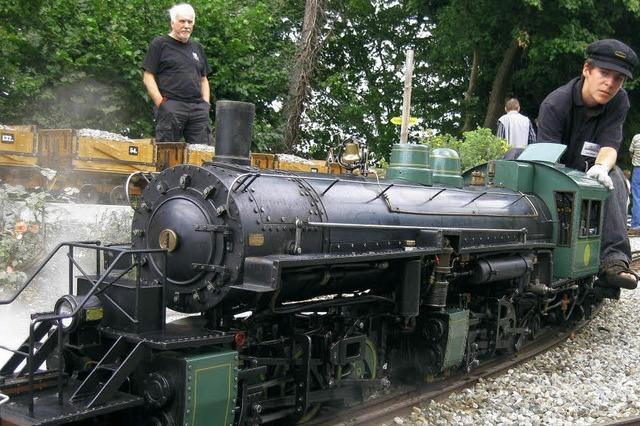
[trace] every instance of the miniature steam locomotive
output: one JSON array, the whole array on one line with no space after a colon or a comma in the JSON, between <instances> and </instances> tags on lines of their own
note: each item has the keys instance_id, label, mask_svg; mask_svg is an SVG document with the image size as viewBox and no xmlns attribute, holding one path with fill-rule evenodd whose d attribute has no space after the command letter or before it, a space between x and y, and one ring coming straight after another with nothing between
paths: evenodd
<instances>
[{"instance_id":1,"label":"miniature steam locomotive","mask_svg":"<svg viewBox=\"0 0 640 426\"><path fill-rule=\"evenodd\" d=\"M70 263L81 273L51 313L35 314L28 340L0 370L0 391L11 399L0 407L0 418L9 424L56 424L74 422L169 425L235 425L307 421L322 407L358 403L372 391L407 377L436 377L454 370L468 370L494 355L516 351L548 328L588 318L603 296L593 279L598 269L603 205L608 192L587 175L554 163L561 153L553 147L534 145L516 161L497 160L462 176L454 152L413 145L395 145L387 181L369 177L294 173L253 168L248 164L253 105L223 100L217 104L216 159L202 166L180 165L160 172L145 188L133 218L131 246L106 246L68 242ZM96 274L88 274L73 257L76 251L89 248L97 250ZM167 323L166 308L192 315Z\"/></svg>"}]
</instances>

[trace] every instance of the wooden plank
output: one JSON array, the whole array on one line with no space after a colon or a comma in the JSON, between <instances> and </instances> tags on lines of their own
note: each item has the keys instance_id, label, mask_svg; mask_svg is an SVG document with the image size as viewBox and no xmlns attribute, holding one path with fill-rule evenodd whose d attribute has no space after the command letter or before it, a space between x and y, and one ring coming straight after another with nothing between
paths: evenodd
<instances>
[{"instance_id":1,"label":"wooden plank","mask_svg":"<svg viewBox=\"0 0 640 426\"><path fill-rule=\"evenodd\" d=\"M157 172L183 163L186 155L186 144L179 142L177 143L155 143L156 150Z\"/></svg>"},{"instance_id":2,"label":"wooden plank","mask_svg":"<svg viewBox=\"0 0 640 426\"><path fill-rule=\"evenodd\" d=\"M27 167L34 167L37 163L37 157L33 156L14 155L8 154L0 154L0 165L10 166Z\"/></svg>"},{"instance_id":3,"label":"wooden plank","mask_svg":"<svg viewBox=\"0 0 640 426\"><path fill-rule=\"evenodd\" d=\"M400 144L408 142L408 133L410 112L411 102L412 80L414 64L414 51L411 49L406 52L406 69L404 86L403 97L402 120Z\"/></svg>"},{"instance_id":4,"label":"wooden plank","mask_svg":"<svg viewBox=\"0 0 640 426\"><path fill-rule=\"evenodd\" d=\"M251 165L257 167L264 169L273 169L275 161L275 155L266 153L251 153L250 157L251 159Z\"/></svg>"},{"instance_id":5,"label":"wooden plank","mask_svg":"<svg viewBox=\"0 0 640 426\"><path fill-rule=\"evenodd\" d=\"M308 172L327 173L328 169L327 170L326 162L321 160L304 160L307 162L301 163L303 162L283 161L277 160L275 163L275 168L280 170L298 172Z\"/></svg>"},{"instance_id":6,"label":"wooden plank","mask_svg":"<svg viewBox=\"0 0 640 426\"><path fill-rule=\"evenodd\" d=\"M38 134L40 153L42 160L41 165L45 167L56 169L67 168L70 162L77 135L75 130L71 129L40 129Z\"/></svg>"},{"instance_id":7,"label":"wooden plank","mask_svg":"<svg viewBox=\"0 0 640 426\"><path fill-rule=\"evenodd\" d=\"M31 133L36 133L37 131L37 126L35 125L9 125L7 126L18 132Z\"/></svg>"},{"instance_id":8,"label":"wooden plank","mask_svg":"<svg viewBox=\"0 0 640 426\"><path fill-rule=\"evenodd\" d=\"M80 171L90 171L104 173L117 173L128 174L139 171L150 172L156 171L156 168L154 164L148 165L123 162L108 162L85 160L72 160L72 169Z\"/></svg>"}]
</instances>

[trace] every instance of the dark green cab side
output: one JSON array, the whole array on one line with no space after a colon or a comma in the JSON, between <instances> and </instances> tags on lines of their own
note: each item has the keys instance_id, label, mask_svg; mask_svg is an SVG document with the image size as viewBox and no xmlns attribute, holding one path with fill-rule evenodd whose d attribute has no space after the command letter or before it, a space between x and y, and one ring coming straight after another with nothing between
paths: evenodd
<instances>
[{"instance_id":1,"label":"dark green cab side","mask_svg":"<svg viewBox=\"0 0 640 426\"><path fill-rule=\"evenodd\" d=\"M525 193L531 193L541 198L548 207L552 217L554 241L556 248L554 252L554 275L556 279L569 278L573 279L595 274L599 267L600 243L603 219L603 206L609 192L595 180L586 176L586 174L553 162L529 161L517 160L513 161L496 160L489 163L487 168L488 186L503 187Z\"/></svg>"}]
</instances>

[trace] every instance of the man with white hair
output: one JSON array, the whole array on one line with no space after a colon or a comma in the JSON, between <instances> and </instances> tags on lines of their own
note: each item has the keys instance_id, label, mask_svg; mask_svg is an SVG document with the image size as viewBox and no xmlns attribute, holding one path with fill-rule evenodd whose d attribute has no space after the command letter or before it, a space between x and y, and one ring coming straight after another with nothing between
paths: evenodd
<instances>
[{"instance_id":1,"label":"man with white hair","mask_svg":"<svg viewBox=\"0 0 640 426\"><path fill-rule=\"evenodd\" d=\"M171 30L169 34L155 37L150 45L142 65L144 72L143 81L148 93L154 104L154 113L156 121L156 142L178 142L183 136L187 143L210 144L211 130L209 123L210 99L210 90L207 76L211 70L202 46L190 38L195 22L195 11L191 5L184 3L173 6L169 11Z\"/></svg>"}]
</instances>

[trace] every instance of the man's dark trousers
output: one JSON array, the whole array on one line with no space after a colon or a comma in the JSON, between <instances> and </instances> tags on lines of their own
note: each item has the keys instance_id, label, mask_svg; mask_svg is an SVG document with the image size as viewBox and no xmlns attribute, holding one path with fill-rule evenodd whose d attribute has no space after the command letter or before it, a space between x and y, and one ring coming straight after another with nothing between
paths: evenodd
<instances>
[{"instance_id":1,"label":"man's dark trousers","mask_svg":"<svg viewBox=\"0 0 640 426\"><path fill-rule=\"evenodd\" d=\"M628 197L626 183L622 172L619 167L615 166L609 173L614 186L614 190L610 192L609 196L604 205L604 220L602 232L602 241L601 263L605 265L615 260L622 260L629 264L631 253L629 240L627 236L626 221L627 201Z\"/></svg>"},{"instance_id":2,"label":"man's dark trousers","mask_svg":"<svg viewBox=\"0 0 640 426\"><path fill-rule=\"evenodd\" d=\"M155 109L156 125L156 133L155 137L157 142L179 142L183 136L187 143L211 145L211 130L209 124L209 117L210 105L204 101L193 103L179 101L170 99L162 102L159 108Z\"/></svg>"}]
</instances>

